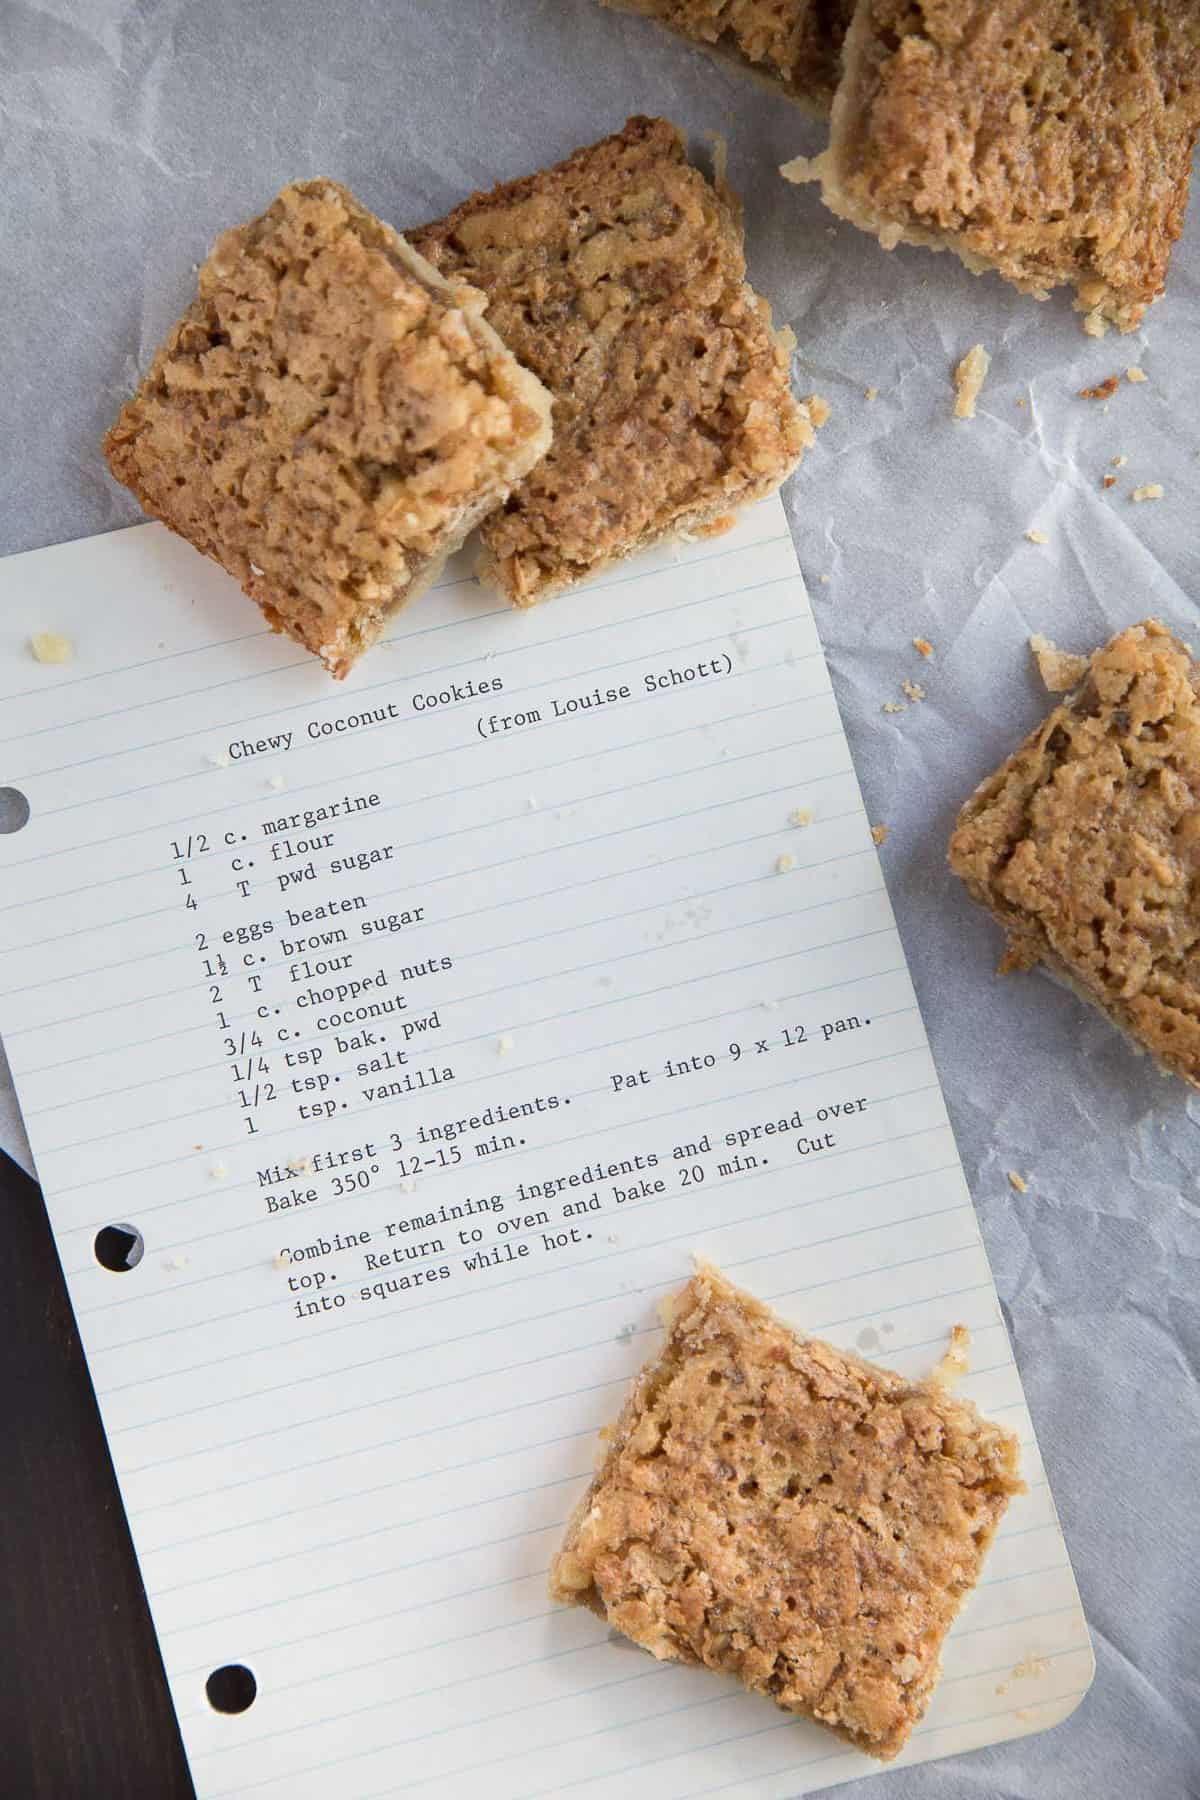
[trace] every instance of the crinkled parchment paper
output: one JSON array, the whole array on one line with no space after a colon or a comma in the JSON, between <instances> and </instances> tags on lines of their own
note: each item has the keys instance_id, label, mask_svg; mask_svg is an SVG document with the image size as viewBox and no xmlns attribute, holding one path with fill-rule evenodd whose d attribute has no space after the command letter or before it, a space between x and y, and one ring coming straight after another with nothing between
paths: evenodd
<instances>
[{"instance_id":1,"label":"crinkled parchment paper","mask_svg":"<svg viewBox=\"0 0 1200 1800\"><path fill-rule=\"evenodd\" d=\"M218 230L259 208L286 179L329 173L400 227L434 216L474 188L554 159L641 111L669 113L694 133L728 136L731 180L744 193L751 273L797 336L796 387L828 396L834 413L789 491L789 512L873 821L891 828L881 854L1098 1648L1099 1676L1088 1700L1058 1731L870 1782L870 1799L1175 1800L1200 1792L1200 1535L1199 1101L1159 1075L1074 999L1036 975L994 979L999 936L945 872L944 845L957 803L1046 709L1025 643L1037 631L1068 649L1089 649L1118 627L1153 612L1200 644L1200 218L1175 256L1169 293L1138 336L1089 340L1064 296L1040 306L942 256L905 248L887 255L776 174L782 160L821 148L819 124L649 25L580 0L339 0L0 0L0 277L5 434L0 469L0 551L17 551L131 522L137 508L104 474L98 439L189 290L193 268ZM954 420L951 369L979 341L993 358L975 419ZM1131 365L1149 377L1102 402L1077 394ZM10 1096L0 1092L0 1143L29 1160ZM1164 498L1135 505L1133 487L1161 482Z\"/></svg>"}]
</instances>

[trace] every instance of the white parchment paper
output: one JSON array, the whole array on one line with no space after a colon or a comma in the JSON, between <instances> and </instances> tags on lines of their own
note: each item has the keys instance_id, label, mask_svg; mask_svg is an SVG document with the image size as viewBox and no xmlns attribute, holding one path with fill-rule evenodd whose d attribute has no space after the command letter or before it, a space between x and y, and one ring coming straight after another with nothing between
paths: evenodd
<instances>
[{"instance_id":1,"label":"white parchment paper","mask_svg":"<svg viewBox=\"0 0 1200 1800\"><path fill-rule=\"evenodd\" d=\"M98 439L188 293L196 264L218 230L258 209L286 179L329 173L401 228L439 214L470 190L553 160L644 110L729 139L731 179L744 195L751 275L797 334L796 386L829 398L833 415L788 493L788 509L868 804L888 832L885 868L1093 1630L1101 1669L1089 1699L1059 1731L871 1782L872 1800L943 1796L976 1800L1177 1800L1200 1791L1200 1545L1194 1496L1200 1491L1199 1108L1076 1001L1034 975L996 981L997 933L945 872L944 846L956 805L1046 709L1024 645L1033 630L1077 650L1152 612L1199 643L1200 233L1196 219L1175 257L1169 294L1136 337L1089 340L1064 296L1041 307L939 255L880 249L777 176L780 161L822 147L820 124L646 24L580 0L339 0L0 0L0 358L5 427L0 470L0 552L13 552L131 522L138 510L104 472ZM994 358L975 421L954 421L951 368L978 341ZM0 1145L29 1161L0 1056ZM1149 377L1101 403L1077 392L1135 364ZM1162 483L1160 502L1132 503L1141 483ZM926 699L906 701L901 681L920 682Z\"/></svg>"}]
</instances>

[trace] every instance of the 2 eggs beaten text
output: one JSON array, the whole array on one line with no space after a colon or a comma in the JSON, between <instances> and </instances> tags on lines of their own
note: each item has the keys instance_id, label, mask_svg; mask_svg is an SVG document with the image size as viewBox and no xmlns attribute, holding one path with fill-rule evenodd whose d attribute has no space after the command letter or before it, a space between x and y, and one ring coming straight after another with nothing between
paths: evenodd
<instances>
[{"instance_id":1,"label":"2 eggs beaten text","mask_svg":"<svg viewBox=\"0 0 1200 1800\"><path fill-rule=\"evenodd\" d=\"M732 660L726 652L701 660L641 674L632 686L628 683L557 695L512 711L478 715L474 724L477 735L485 739L630 701L636 692L643 696L675 688L684 688L732 673ZM419 690L410 696L408 712L421 714L451 707L504 691L504 678L497 676L488 679L459 681L437 690ZM406 713L395 701L328 720L309 720L300 737L315 741L400 721ZM290 729L255 739L239 738L229 741L225 751L231 761L244 761L259 755L286 752L292 749L297 734Z\"/></svg>"}]
</instances>

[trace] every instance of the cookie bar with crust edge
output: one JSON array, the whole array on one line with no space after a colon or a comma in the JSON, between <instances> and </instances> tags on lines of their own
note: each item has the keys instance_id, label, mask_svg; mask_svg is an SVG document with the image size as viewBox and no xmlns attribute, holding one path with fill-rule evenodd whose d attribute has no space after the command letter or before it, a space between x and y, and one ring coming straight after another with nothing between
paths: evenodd
<instances>
[{"instance_id":1,"label":"cookie bar with crust edge","mask_svg":"<svg viewBox=\"0 0 1200 1800\"><path fill-rule=\"evenodd\" d=\"M414 246L447 276L483 289L491 317L507 344L554 394L552 450L483 527L481 575L517 605L533 604L583 581L620 559L678 534L715 533L736 510L776 490L813 440L813 422L789 391L789 341L771 328L769 308L746 283L739 206L723 183L713 184L688 162L682 133L665 119L638 118L551 168L473 196L443 219L410 233Z\"/></svg>"},{"instance_id":2,"label":"cookie bar with crust edge","mask_svg":"<svg viewBox=\"0 0 1200 1800\"><path fill-rule=\"evenodd\" d=\"M1200 1088L1200 673L1189 649L1158 621L1150 619L1122 631L1092 655L1081 680L1003 764L982 782L961 809L949 846L950 866L1006 933L1002 972L1040 965L1099 1010L1162 1069Z\"/></svg>"},{"instance_id":3,"label":"cookie bar with crust edge","mask_svg":"<svg viewBox=\"0 0 1200 1800\"><path fill-rule=\"evenodd\" d=\"M1039 9L1018 0L972 0L914 8L902 0L860 0L843 47L843 77L833 105L830 146L820 157L795 159L781 171L793 181L820 181L824 204L892 248L900 242L953 251L974 274L994 269L1017 288L1042 300L1058 284L1076 287L1076 305L1096 333L1109 321L1132 331L1164 289L1170 249L1182 230L1192 151L1200 125L1200 10L1189 0L1158 0L1139 10L1120 0L1051 0Z\"/></svg>"},{"instance_id":4,"label":"cookie bar with crust edge","mask_svg":"<svg viewBox=\"0 0 1200 1800\"><path fill-rule=\"evenodd\" d=\"M972 1586L1010 1498L1021 1490L1017 1439L935 1381L915 1382L789 1329L764 1306L704 1263L670 1305L666 1346L640 1373L608 1439L602 1464L571 1518L549 1578L555 1600L588 1608L658 1658L703 1664L827 1727L860 1749L885 1761L896 1755L923 1714L939 1676L942 1641Z\"/></svg>"},{"instance_id":5,"label":"cookie bar with crust edge","mask_svg":"<svg viewBox=\"0 0 1200 1800\"><path fill-rule=\"evenodd\" d=\"M110 467L146 509L227 569L277 629L290 633L341 678L396 610L436 577L446 558L542 455L550 442L550 395L513 357L483 316L483 297L463 284L452 285L338 183L316 179L289 185L259 217L220 236L199 273L198 292L104 441Z\"/></svg>"}]
</instances>

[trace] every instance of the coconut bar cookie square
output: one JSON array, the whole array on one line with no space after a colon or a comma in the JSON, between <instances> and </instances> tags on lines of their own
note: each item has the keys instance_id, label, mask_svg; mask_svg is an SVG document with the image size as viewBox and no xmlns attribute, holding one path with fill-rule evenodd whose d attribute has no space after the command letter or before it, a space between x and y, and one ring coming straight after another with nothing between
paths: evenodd
<instances>
[{"instance_id":1,"label":"coconut bar cookie square","mask_svg":"<svg viewBox=\"0 0 1200 1800\"><path fill-rule=\"evenodd\" d=\"M554 394L552 450L484 525L481 575L518 605L530 605L589 577L613 561L680 533L714 533L731 524L734 510L777 489L813 438L812 422L790 393L788 347L771 328L769 308L746 283L739 210L731 195L688 163L682 133L663 119L634 118L620 131L550 169L475 195L442 220L411 233L413 245L447 277L483 289L496 330Z\"/></svg>"},{"instance_id":2,"label":"coconut bar cookie square","mask_svg":"<svg viewBox=\"0 0 1200 1800\"><path fill-rule=\"evenodd\" d=\"M1021 289L1043 299L1057 285L1070 284L1096 332L1109 320L1131 331L1164 288L1170 249L1182 230L1192 152L1200 124L1200 10L1192 0L1043 0L944 0L914 7L905 0L860 0L843 47L843 75L833 108L830 147L822 156L783 167L792 180L819 179L830 209L877 235L888 249L901 241L954 250L975 273L992 268Z\"/></svg>"},{"instance_id":3,"label":"coconut bar cookie square","mask_svg":"<svg viewBox=\"0 0 1200 1800\"><path fill-rule=\"evenodd\" d=\"M897 1755L924 1712L940 1672L940 1651L949 1626L978 1578L983 1558L1012 1495L1019 1490L1017 1439L934 1382L915 1383L790 1330L761 1304L706 1266L677 1295L663 1352L642 1371L612 1432L600 1471L571 1521L551 1571L551 1592L559 1601L587 1607L660 1659L704 1664L775 1700L784 1710L817 1720L860 1749L884 1760Z\"/></svg>"},{"instance_id":4,"label":"coconut bar cookie square","mask_svg":"<svg viewBox=\"0 0 1200 1800\"><path fill-rule=\"evenodd\" d=\"M983 782L961 810L949 847L950 866L1006 932L1002 971L1042 965L1099 1008L1165 1069L1200 1087L1200 672L1188 648L1157 622L1149 619L1120 633L1086 661L1076 686L1003 765Z\"/></svg>"},{"instance_id":5,"label":"coconut bar cookie square","mask_svg":"<svg viewBox=\"0 0 1200 1800\"><path fill-rule=\"evenodd\" d=\"M221 236L199 272L198 293L104 441L110 468L149 512L229 570L275 628L286 631L342 677L399 606L427 584L477 521L498 506L549 445L549 398L535 377L521 367L482 317L482 297L446 281L336 182L316 180L287 186L261 216Z\"/></svg>"},{"instance_id":6,"label":"coconut bar cookie square","mask_svg":"<svg viewBox=\"0 0 1200 1800\"><path fill-rule=\"evenodd\" d=\"M727 61L731 61L795 99L827 115L839 80L841 48L854 8L854 0L602 0L612 8L651 17Z\"/></svg>"}]
</instances>

